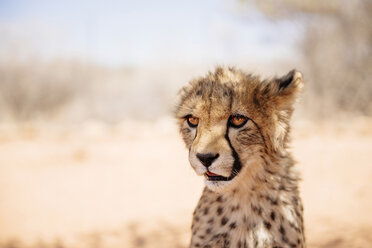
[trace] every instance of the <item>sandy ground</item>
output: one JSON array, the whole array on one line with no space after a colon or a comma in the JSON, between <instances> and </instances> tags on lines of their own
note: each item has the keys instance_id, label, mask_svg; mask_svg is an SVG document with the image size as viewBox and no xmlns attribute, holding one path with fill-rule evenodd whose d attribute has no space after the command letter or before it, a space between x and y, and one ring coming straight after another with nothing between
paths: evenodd
<instances>
[{"instance_id":1,"label":"sandy ground","mask_svg":"<svg viewBox=\"0 0 372 248\"><path fill-rule=\"evenodd\" d=\"M191 214L202 189L202 179L195 175L187 161L187 153L172 120L165 118L152 123L128 121L114 127L95 122L88 122L81 127L62 128L40 125L31 125L20 127L0 125L0 248L46 247L102 248L131 247L187 247ZM302 122L295 122L292 149L303 177L301 188L304 204L308 247L372 247L372 120L361 119L348 123L313 124Z\"/></svg>"}]
</instances>

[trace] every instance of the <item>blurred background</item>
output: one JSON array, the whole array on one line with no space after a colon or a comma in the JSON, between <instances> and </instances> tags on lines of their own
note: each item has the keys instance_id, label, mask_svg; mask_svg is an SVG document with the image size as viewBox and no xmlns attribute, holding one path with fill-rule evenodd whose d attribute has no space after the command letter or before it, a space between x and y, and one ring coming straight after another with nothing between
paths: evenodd
<instances>
[{"instance_id":1,"label":"blurred background","mask_svg":"<svg viewBox=\"0 0 372 248\"><path fill-rule=\"evenodd\" d=\"M125 1L94 1L0 0L0 248L46 248L187 247L192 212L203 187L202 179L197 177L188 164L187 155L171 114L176 102L178 90L191 79L204 74L217 65L232 65L247 71L267 77L284 74L294 68L303 72L306 82L306 89L297 107L293 121L293 152L303 177L301 188L304 202L308 247L372 247L372 167L370 154L372 146L372 2L368 0L285 0Z\"/></svg>"}]
</instances>

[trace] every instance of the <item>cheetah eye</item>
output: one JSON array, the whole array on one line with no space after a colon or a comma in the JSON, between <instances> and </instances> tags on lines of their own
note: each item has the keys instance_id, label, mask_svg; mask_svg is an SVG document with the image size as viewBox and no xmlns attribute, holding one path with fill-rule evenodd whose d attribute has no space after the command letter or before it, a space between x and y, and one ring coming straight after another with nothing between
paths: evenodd
<instances>
[{"instance_id":1,"label":"cheetah eye","mask_svg":"<svg viewBox=\"0 0 372 248\"><path fill-rule=\"evenodd\" d=\"M236 128L239 128L243 126L248 120L248 118L242 115L233 115L232 116L231 115L229 119L229 123L232 127Z\"/></svg>"},{"instance_id":2,"label":"cheetah eye","mask_svg":"<svg viewBox=\"0 0 372 248\"><path fill-rule=\"evenodd\" d=\"M189 115L184 118L186 119L189 126L193 128L197 127L197 126L199 122L199 118L195 117L191 115Z\"/></svg>"}]
</instances>

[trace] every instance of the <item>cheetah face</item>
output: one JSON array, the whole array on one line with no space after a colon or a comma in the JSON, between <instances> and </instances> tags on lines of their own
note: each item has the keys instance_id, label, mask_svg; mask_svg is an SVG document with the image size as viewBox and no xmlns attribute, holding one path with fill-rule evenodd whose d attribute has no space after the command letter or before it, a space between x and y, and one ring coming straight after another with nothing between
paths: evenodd
<instances>
[{"instance_id":1,"label":"cheetah face","mask_svg":"<svg viewBox=\"0 0 372 248\"><path fill-rule=\"evenodd\" d=\"M206 186L215 191L219 191L230 188L238 182L244 173L245 170L250 161L254 161L255 153L259 151L263 146L263 139L253 121L248 117L244 111L230 113L229 115L223 114L221 117L218 110L216 115L212 115L206 116L196 111L185 116L182 126L182 132L189 148L189 160L192 167L198 175L204 176Z\"/></svg>"},{"instance_id":2,"label":"cheetah face","mask_svg":"<svg viewBox=\"0 0 372 248\"><path fill-rule=\"evenodd\" d=\"M288 131L288 120L292 110L291 92L283 96L279 94L283 92L297 80L295 72L291 72L283 78L266 82L262 82L257 78L232 69L217 68L215 73L192 82L181 90L181 100L176 112L182 136L189 151L189 160L192 167L198 175L204 176L206 186L213 191L219 192L239 187L244 187L260 168L261 164L257 162L261 160L262 153L279 152L284 148Z\"/></svg>"}]
</instances>

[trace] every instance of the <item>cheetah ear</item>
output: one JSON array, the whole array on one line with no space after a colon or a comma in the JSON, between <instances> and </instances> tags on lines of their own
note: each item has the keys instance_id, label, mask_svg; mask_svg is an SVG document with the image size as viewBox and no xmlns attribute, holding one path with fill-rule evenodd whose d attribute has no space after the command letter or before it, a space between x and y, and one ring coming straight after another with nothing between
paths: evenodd
<instances>
[{"instance_id":1,"label":"cheetah ear","mask_svg":"<svg viewBox=\"0 0 372 248\"><path fill-rule=\"evenodd\" d=\"M304 85L302 73L293 69L285 75L281 77L273 79L270 83L270 89L269 91L271 96L269 96L276 104L280 108L285 108L292 105L295 101L299 92L300 92Z\"/></svg>"},{"instance_id":2,"label":"cheetah ear","mask_svg":"<svg viewBox=\"0 0 372 248\"><path fill-rule=\"evenodd\" d=\"M275 83L277 84L278 90L278 95L289 95L301 90L302 89L304 84L303 82L303 78L302 73L293 69L284 76L274 79Z\"/></svg>"},{"instance_id":3,"label":"cheetah ear","mask_svg":"<svg viewBox=\"0 0 372 248\"><path fill-rule=\"evenodd\" d=\"M284 149L287 141L288 140L289 122L293 109L293 105L295 102L298 94L304 86L303 77L301 73L295 70L292 70L284 76L277 78L272 79L268 84L268 88L271 90L266 90L267 94L266 97L268 105L269 103L276 110L273 114L273 119L276 123L272 133L269 138L274 150L279 150Z\"/></svg>"}]
</instances>

